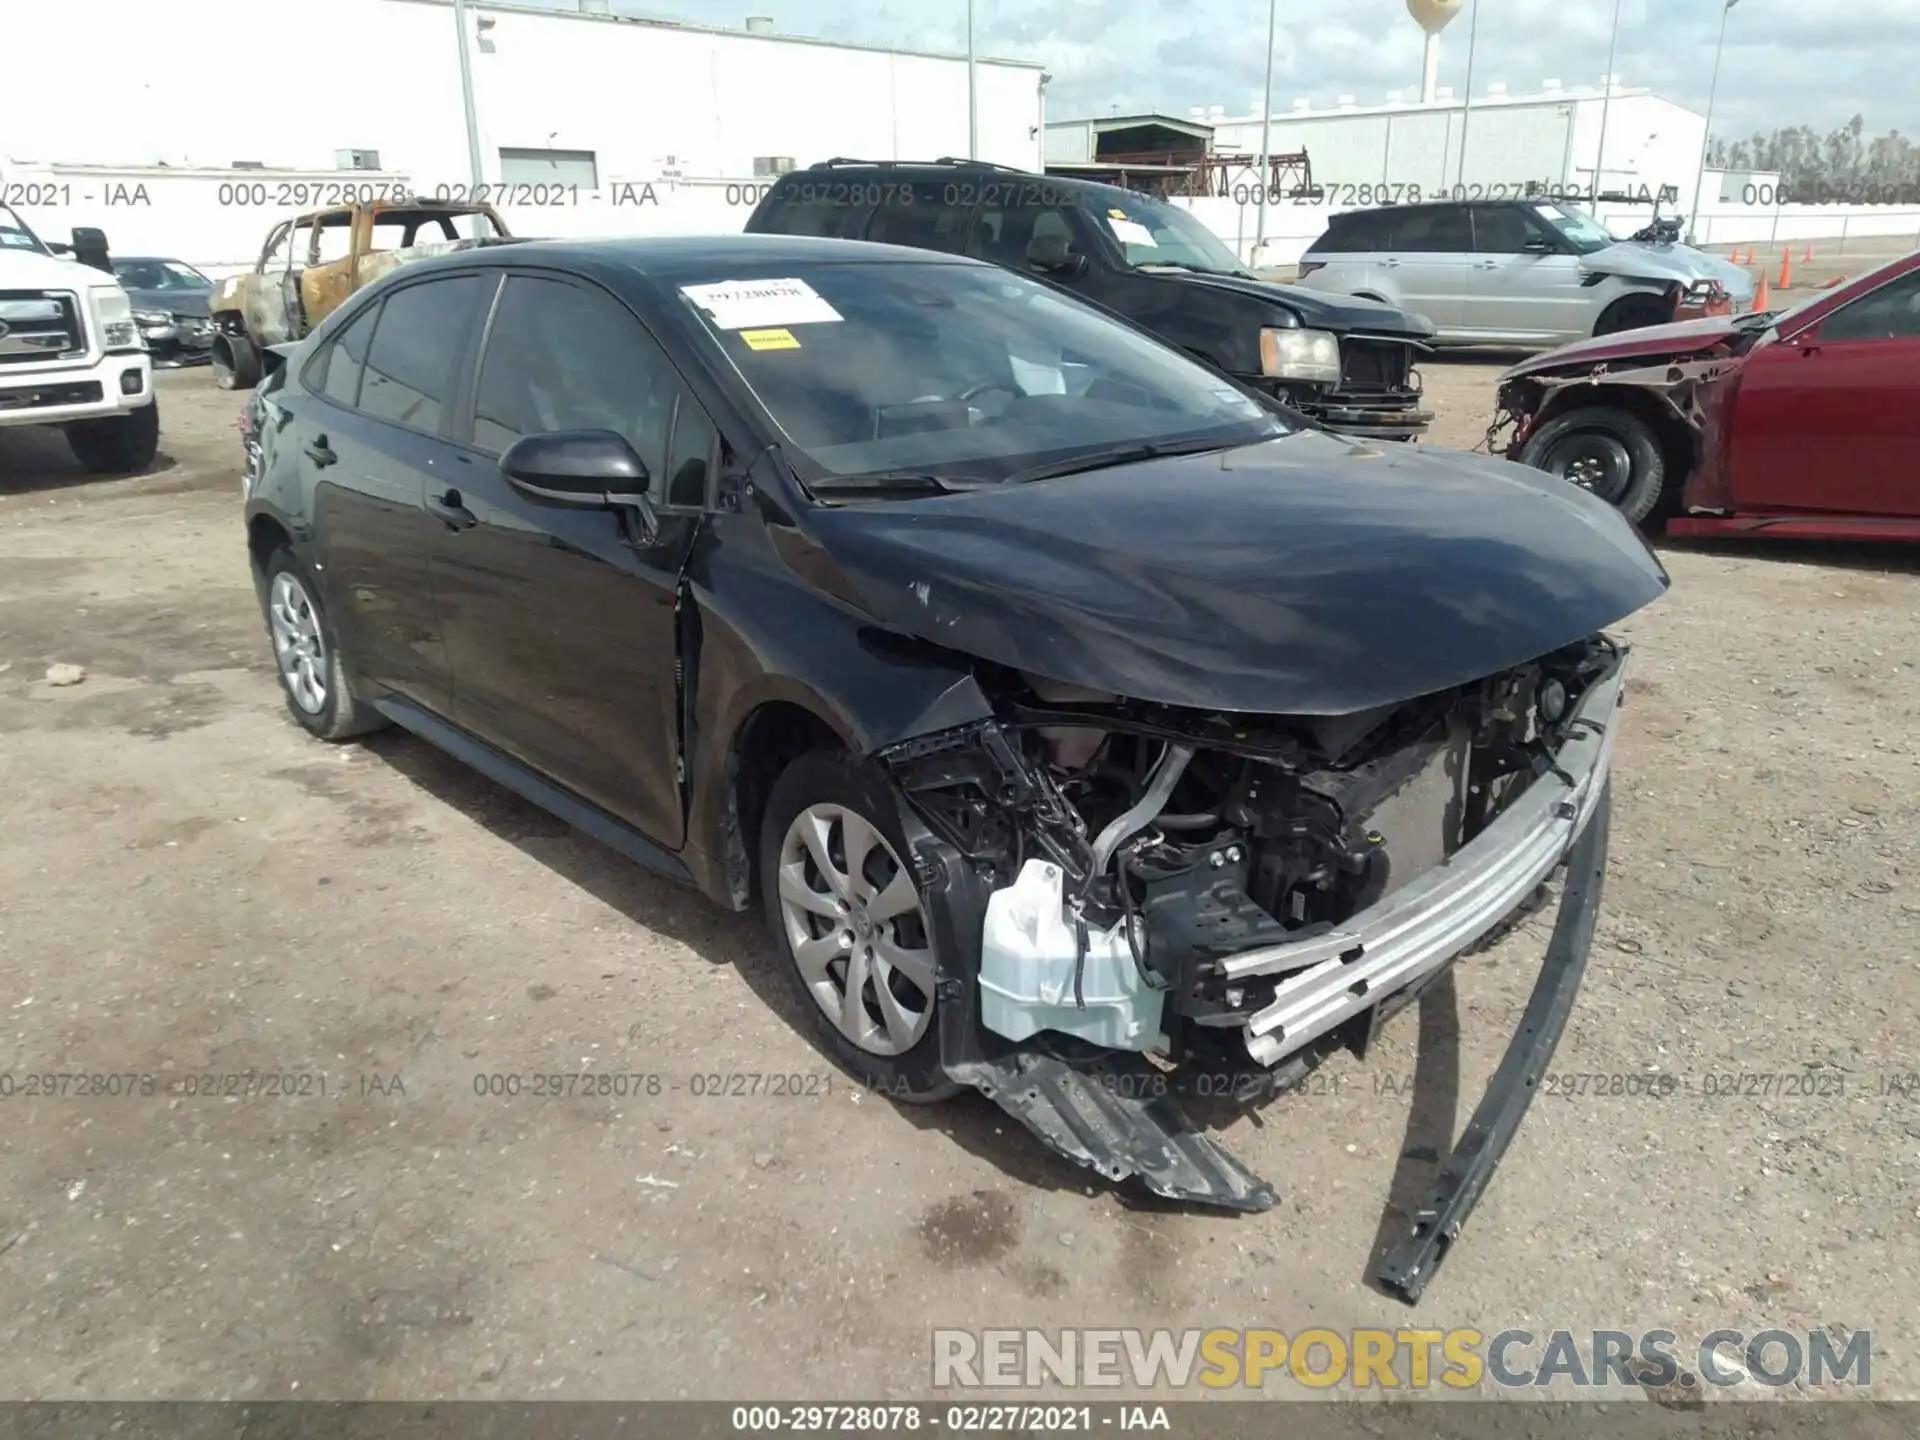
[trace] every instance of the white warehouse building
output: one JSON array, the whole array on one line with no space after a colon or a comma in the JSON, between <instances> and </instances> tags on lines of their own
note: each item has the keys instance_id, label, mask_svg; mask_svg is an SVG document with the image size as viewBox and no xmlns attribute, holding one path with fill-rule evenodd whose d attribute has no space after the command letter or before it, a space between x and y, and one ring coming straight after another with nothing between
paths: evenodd
<instances>
[{"instance_id":1,"label":"white warehouse building","mask_svg":"<svg viewBox=\"0 0 1920 1440\"><path fill-rule=\"evenodd\" d=\"M1651 196L1670 186L1683 210L1692 205L1707 132L1705 116L1643 88L1626 87L1614 79L1589 89L1569 88L1549 79L1538 93L1514 95L1498 82L1466 105L1443 87L1430 103L1390 95L1386 104L1362 107L1353 95L1340 96L1330 111L1297 99L1291 111L1272 113L1269 142L1272 153L1308 152L1316 183L1345 190L1362 185L1419 186L1424 194L1465 184L1468 193L1511 193L1529 183L1588 192L1598 190ZM1229 116L1220 108L1189 113L1213 129L1216 149L1259 154L1263 128L1257 103L1249 114Z\"/></svg>"},{"instance_id":2,"label":"white warehouse building","mask_svg":"<svg viewBox=\"0 0 1920 1440\"><path fill-rule=\"evenodd\" d=\"M100 226L117 254L160 253L220 269L252 260L273 220L356 193L457 195L472 183L455 14L450 0L97 0L88 5L9 0L0 5L0 51L86 58L86 103L76 102L71 65L12 66L0 94L0 185L34 229L58 239L75 224ZM735 232L772 176L831 157L924 159L969 153L969 79L966 58L820 41L778 33L772 20L741 14L741 29L610 15L607 0L574 0L574 9L469 0L468 41L482 174L516 233L551 235ZM1037 170L1042 152L1046 76L1039 64L981 58L975 67L979 158Z\"/></svg>"}]
</instances>

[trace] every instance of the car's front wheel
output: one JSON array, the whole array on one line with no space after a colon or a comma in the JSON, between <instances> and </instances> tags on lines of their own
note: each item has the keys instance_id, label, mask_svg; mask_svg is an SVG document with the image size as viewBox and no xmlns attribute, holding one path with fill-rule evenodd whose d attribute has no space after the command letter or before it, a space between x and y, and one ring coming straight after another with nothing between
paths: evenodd
<instances>
[{"instance_id":1,"label":"car's front wheel","mask_svg":"<svg viewBox=\"0 0 1920 1440\"><path fill-rule=\"evenodd\" d=\"M264 573L266 619L280 682L293 718L314 736L337 742L384 726L386 722L376 711L356 700L346 683L344 658L312 575L284 545L270 556Z\"/></svg>"},{"instance_id":2,"label":"car's front wheel","mask_svg":"<svg viewBox=\"0 0 1920 1440\"><path fill-rule=\"evenodd\" d=\"M1519 458L1521 462L1574 483L1607 501L1638 525L1657 507L1665 481L1665 462L1658 436L1646 422L1627 410L1589 406L1551 419L1528 441Z\"/></svg>"},{"instance_id":3,"label":"car's front wheel","mask_svg":"<svg viewBox=\"0 0 1920 1440\"><path fill-rule=\"evenodd\" d=\"M108 417L71 422L65 429L69 447L77 460L91 473L124 475L145 472L155 459L160 429L157 398L133 410Z\"/></svg>"},{"instance_id":4,"label":"car's front wheel","mask_svg":"<svg viewBox=\"0 0 1920 1440\"><path fill-rule=\"evenodd\" d=\"M926 1102L944 1099L958 1091L939 1065L935 943L890 788L878 772L847 754L814 752L797 759L777 781L768 799L760 841L760 877L766 913L787 974L825 1047L856 1075L898 1099Z\"/></svg>"}]
</instances>

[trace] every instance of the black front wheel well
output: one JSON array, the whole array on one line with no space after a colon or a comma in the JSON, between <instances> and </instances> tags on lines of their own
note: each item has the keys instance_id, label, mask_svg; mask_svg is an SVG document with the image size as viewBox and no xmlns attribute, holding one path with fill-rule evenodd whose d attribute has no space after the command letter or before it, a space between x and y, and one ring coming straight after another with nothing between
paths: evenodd
<instances>
[{"instance_id":1,"label":"black front wheel well","mask_svg":"<svg viewBox=\"0 0 1920 1440\"><path fill-rule=\"evenodd\" d=\"M270 516L256 515L248 526L248 552L256 574L264 576L269 559L280 548L291 548L292 540L286 529Z\"/></svg>"},{"instance_id":2,"label":"black front wheel well","mask_svg":"<svg viewBox=\"0 0 1920 1440\"><path fill-rule=\"evenodd\" d=\"M780 777L800 756L819 751L845 751L846 745L833 728L813 712L792 701L770 701L757 707L739 728L729 757L722 852L733 903L742 908L760 903L757 863L760 830L769 796Z\"/></svg>"}]
</instances>

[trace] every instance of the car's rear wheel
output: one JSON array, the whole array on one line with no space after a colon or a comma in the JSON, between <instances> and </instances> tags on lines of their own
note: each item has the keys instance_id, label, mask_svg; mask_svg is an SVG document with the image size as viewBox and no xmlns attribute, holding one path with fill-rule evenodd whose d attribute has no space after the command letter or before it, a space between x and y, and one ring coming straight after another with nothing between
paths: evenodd
<instances>
[{"instance_id":1,"label":"car's rear wheel","mask_svg":"<svg viewBox=\"0 0 1920 1440\"><path fill-rule=\"evenodd\" d=\"M1522 450L1521 462L1574 483L1612 504L1636 524L1644 520L1657 507L1665 480L1665 463L1658 437L1645 421L1624 409L1590 407L1569 412L1544 424Z\"/></svg>"},{"instance_id":2,"label":"car's rear wheel","mask_svg":"<svg viewBox=\"0 0 1920 1440\"><path fill-rule=\"evenodd\" d=\"M86 469L95 474L135 474L149 469L156 455L160 428L158 403L156 398L133 410L107 417L72 422L65 429L70 451Z\"/></svg>"},{"instance_id":3,"label":"car's rear wheel","mask_svg":"<svg viewBox=\"0 0 1920 1440\"><path fill-rule=\"evenodd\" d=\"M896 1098L923 1103L943 1099L958 1091L939 1065L935 943L890 787L876 770L843 753L813 752L794 761L771 791L762 824L759 875L767 916L787 974L823 1044L847 1069Z\"/></svg>"},{"instance_id":4,"label":"car's rear wheel","mask_svg":"<svg viewBox=\"0 0 1920 1440\"><path fill-rule=\"evenodd\" d=\"M1611 335L1668 323L1673 319L1673 307L1670 303L1653 296L1632 296L1616 302L1603 313L1595 327L1595 337Z\"/></svg>"},{"instance_id":5,"label":"car's rear wheel","mask_svg":"<svg viewBox=\"0 0 1920 1440\"><path fill-rule=\"evenodd\" d=\"M246 335L222 333L215 336L210 353L218 387L223 389L242 391L252 389L261 378L260 354Z\"/></svg>"},{"instance_id":6,"label":"car's rear wheel","mask_svg":"<svg viewBox=\"0 0 1920 1440\"><path fill-rule=\"evenodd\" d=\"M313 735L333 742L382 728L387 723L378 713L355 699L346 682L343 655L312 575L284 545L271 555L265 569L265 613L281 685L292 717Z\"/></svg>"}]
</instances>

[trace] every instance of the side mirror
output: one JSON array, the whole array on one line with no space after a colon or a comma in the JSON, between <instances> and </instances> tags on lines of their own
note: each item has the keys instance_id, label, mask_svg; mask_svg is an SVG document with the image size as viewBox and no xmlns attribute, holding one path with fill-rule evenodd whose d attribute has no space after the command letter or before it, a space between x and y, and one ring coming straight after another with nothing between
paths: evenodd
<instances>
[{"instance_id":1,"label":"side mirror","mask_svg":"<svg viewBox=\"0 0 1920 1440\"><path fill-rule=\"evenodd\" d=\"M71 252L79 263L111 273L111 267L107 237L101 229L90 227L76 227L72 232Z\"/></svg>"},{"instance_id":2,"label":"side mirror","mask_svg":"<svg viewBox=\"0 0 1920 1440\"><path fill-rule=\"evenodd\" d=\"M650 518L653 510L647 493L649 477L646 467L623 436L607 430L574 430L524 436L502 454L500 468L517 492L542 503L579 508L634 507Z\"/></svg>"},{"instance_id":3,"label":"side mirror","mask_svg":"<svg viewBox=\"0 0 1920 1440\"><path fill-rule=\"evenodd\" d=\"M1532 235L1527 238L1523 246L1524 253L1534 254L1549 254L1556 253L1556 248L1551 241L1542 236Z\"/></svg>"}]
</instances>

